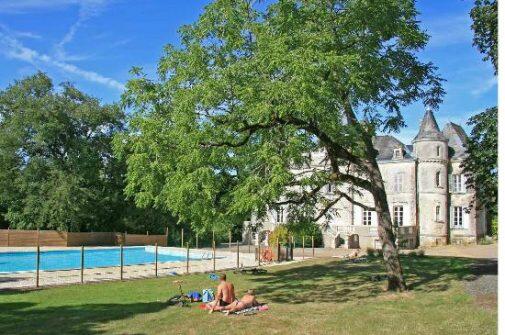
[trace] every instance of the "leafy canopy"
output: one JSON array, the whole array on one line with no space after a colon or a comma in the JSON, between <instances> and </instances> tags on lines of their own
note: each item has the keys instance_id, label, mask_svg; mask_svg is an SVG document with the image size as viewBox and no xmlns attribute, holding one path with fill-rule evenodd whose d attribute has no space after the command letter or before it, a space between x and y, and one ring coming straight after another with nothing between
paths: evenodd
<instances>
[{"instance_id":1,"label":"leafy canopy","mask_svg":"<svg viewBox=\"0 0 505 335\"><path fill-rule=\"evenodd\" d=\"M349 164L359 162L361 158L373 159L364 148L364 140L372 137L377 129L394 132L404 125L401 108L419 99L436 108L444 92L434 66L420 61L415 53L426 45L428 36L419 29L414 2L407 0L355 1L281 0L269 5L252 1L217 0L208 5L198 22L180 28L181 46L167 45L158 67L158 78L154 80L146 77L139 68L132 69L136 77L128 82L123 104L135 110L129 131L118 142L117 152L128 151L127 193L141 206L153 205L170 210L202 230L228 225L248 217L252 211L264 216L266 205L282 198L289 202L297 216L320 216L313 205L322 200L319 190L327 183L355 183L366 188L370 183L364 178L357 178L361 166L355 163L353 173L349 172ZM326 152L325 169L306 171L291 168L305 166L311 159L310 152ZM356 117L358 122L350 122L350 117Z\"/></svg>"},{"instance_id":2,"label":"leafy canopy","mask_svg":"<svg viewBox=\"0 0 505 335\"><path fill-rule=\"evenodd\" d=\"M467 144L467 151L468 155L464 163L465 171L469 173L467 182L468 186L476 190L476 197L479 201L488 211L490 217L497 215L498 183L498 124L497 107L493 107L470 118L468 124L473 127Z\"/></svg>"},{"instance_id":3,"label":"leafy canopy","mask_svg":"<svg viewBox=\"0 0 505 335\"><path fill-rule=\"evenodd\" d=\"M496 0L476 0L475 4L470 13L470 15L473 21L472 27L474 34L473 44L478 48L480 52L484 54L484 60L490 60L494 67L496 74L498 69L498 5Z\"/></svg>"},{"instance_id":4,"label":"leafy canopy","mask_svg":"<svg viewBox=\"0 0 505 335\"><path fill-rule=\"evenodd\" d=\"M471 135L468 140L467 149L468 155L464 163L465 170L468 174L468 185L476 190L476 198L484 205L488 212L488 217L491 221L491 233L496 234L497 215L498 177L498 108L492 107L472 117L467 124L472 127ZM491 0L476 0L475 5L470 14L473 21L472 28L474 32L474 44L484 56L484 60L490 60L494 67L496 75L498 67L498 16L497 1Z\"/></svg>"},{"instance_id":5,"label":"leafy canopy","mask_svg":"<svg viewBox=\"0 0 505 335\"><path fill-rule=\"evenodd\" d=\"M113 156L111 143L113 134L123 129L124 115L116 105L101 105L98 100L82 93L70 84L63 84L59 90L55 89L50 79L42 72L14 83L0 93L0 208L3 216L11 228L28 229L52 229L72 231L104 231L121 230L127 227L137 229L136 224L149 218L154 222L159 215L149 210L137 211L131 202L127 203L123 194L125 165Z\"/></svg>"}]
</instances>

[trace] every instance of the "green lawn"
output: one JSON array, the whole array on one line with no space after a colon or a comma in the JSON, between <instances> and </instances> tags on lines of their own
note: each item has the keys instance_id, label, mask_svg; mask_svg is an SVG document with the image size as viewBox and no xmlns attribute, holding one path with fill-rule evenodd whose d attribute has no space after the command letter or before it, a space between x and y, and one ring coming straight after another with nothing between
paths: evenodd
<instances>
[{"instance_id":1,"label":"green lawn","mask_svg":"<svg viewBox=\"0 0 505 335\"><path fill-rule=\"evenodd\" d=\"M166 299L176 293L176 288L172 283L173 277L132 281L70 286L18 293L10 292L0 293L0 334L206 334L219 333L242 334L463 334L495 334L497 326L496 306L484 308L476 304L473 297L466 294L462 283L472 278L469 260L460 259L404 256L403 263L411 290L403 294L383 293L384 282L372 282L369 276L382 273L383 269L378 260L365 263L352 263L327 259L311 260L300 263L268 268L268 273L261 275L247 275L228 273L229 279L233 281L239 294L250 288L257 289L260 301L269 303L270 310L253 316L225 316L219 313L209 315L195 307L190 308L170 307L165 304ZM216 283L209 280L206 274L184 276L184 290L212 287Z\"/></svg>"}]
</instances>

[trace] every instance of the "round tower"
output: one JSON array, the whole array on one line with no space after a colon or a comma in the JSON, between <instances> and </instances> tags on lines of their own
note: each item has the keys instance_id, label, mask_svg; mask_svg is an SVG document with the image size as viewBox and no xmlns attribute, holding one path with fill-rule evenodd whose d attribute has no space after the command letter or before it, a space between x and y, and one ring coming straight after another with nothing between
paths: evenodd
<instances>
[{"instance_id":1,"label":"round tower","mask_svg":"<svg viewBox=\"0 0 505 335\"><path fill-rule=\"evenodd\" d=\"M421 123L419 132L413 141L414 150L414 154L417 160L417 184L418 202L417 200L419 237L421 246L447 244L448 238L448 145L448 141L440 130L431 110L427 110Z\"/></svg>"}]
</instances>

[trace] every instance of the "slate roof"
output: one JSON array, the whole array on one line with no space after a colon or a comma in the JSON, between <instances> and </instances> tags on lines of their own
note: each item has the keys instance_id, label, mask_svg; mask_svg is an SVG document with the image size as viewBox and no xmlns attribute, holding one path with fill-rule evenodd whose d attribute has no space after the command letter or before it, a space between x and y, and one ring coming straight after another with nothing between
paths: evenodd
<instances>
[{"instance_id":1,"label":"slate roof","mask_svg":"<svg viewBox=\"0 0 505 335\"><path fill-rule=\"evenodd\" d=\"M443 135L447 138L450 151L449 153L451 158L460 158L465 156L466 149L465 146L467 142L467 136L464 130L461 126L451 122L448 122L445 126L443 130Z\"/></svg>"},{"instance_id":2,"label":"slate roof","mask_svg":"<svg viewBox=\"0 0 505 335\"><path fill-rule=\"evenodd\" d=\"M394 149L401 148L404 150L404 159L412 158L411 151L408 147L399 140L394 137L389 135L379 136L374 137L373 142L375 148L378 152L377 160L393 160Z\"/></svg>"},{"instance_id":3,"label":"slate roof","mask_svg":"<svg viewBox=\"0 0 505 335\"><path fill-rule=\"evenodd\" d=\"M428 109L425 114L421 123L420 128L418 133L414 139L414 142L420 140L446 140L446 138L442 132L441 132L435 119L432 110Z\"/></svg>"}]
</instances>

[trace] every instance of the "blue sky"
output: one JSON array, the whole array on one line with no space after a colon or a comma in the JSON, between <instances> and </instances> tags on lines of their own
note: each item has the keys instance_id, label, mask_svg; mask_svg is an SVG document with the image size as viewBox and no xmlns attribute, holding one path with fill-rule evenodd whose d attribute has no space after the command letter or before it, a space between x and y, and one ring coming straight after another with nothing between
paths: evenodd
<instances>
[{"instance_id":1,"label":"blue sky","mask_svg":"<svg viewBox=\"0 0 505 335\"><path fill-rule=\"evenodd\" d=\"M153 75L163 47L166 43L178 44L177 29L182 25L195 21L209 0L145 0L141 1L113 0L0 0L0 88L4 88L15 80L31 74L40 69L50 75L56 82L71 81L79 88L107 102L117 101L120 97L123 86L130 76L128 72L132 66L141 66L148 74ZM446 0L440 1L422 0L417 2L421 25L432 37L427 47L420 55L423 60L431 61L439 67L441 76L447 80L444 84L447 94L436 116L441 128L448 121L464 124L469 117L488 107L497 105L497 83L491 64L482 62L482 57L472 45L471 21L468 14L473 4L473 0ZM424 111L422 104L415 104L403 110L408 127L396 136L409 143L415 135Z\"/></svg>"}]
</instances>

